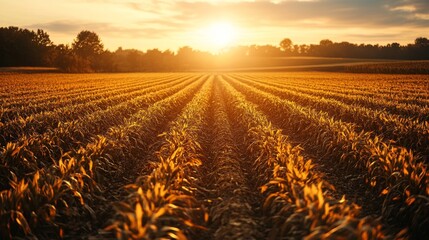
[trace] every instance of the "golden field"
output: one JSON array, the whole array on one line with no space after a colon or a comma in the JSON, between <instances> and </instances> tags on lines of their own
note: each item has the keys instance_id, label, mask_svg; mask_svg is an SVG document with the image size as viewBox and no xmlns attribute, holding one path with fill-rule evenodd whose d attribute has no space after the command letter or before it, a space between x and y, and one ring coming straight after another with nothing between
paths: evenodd
<instances>
[{"instance_id":1,"label":"golden field","mask_svg":"<svg viewBox=\"0 0 429 240\"><path fill-rule=\"evenodd\" d=\"M429 75L406 75L298 72L158 73L100 74L60 74L54 73L24 74L0 72L0 238L53 239L278 239L345 239L422 238L428 235L429 213Z\"/></svg>"}]
</instances>

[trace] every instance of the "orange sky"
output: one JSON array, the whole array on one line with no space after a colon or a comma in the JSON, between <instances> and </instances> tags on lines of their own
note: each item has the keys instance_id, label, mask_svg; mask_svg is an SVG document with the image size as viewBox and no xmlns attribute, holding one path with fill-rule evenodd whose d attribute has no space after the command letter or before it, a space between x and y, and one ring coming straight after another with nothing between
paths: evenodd
<instances>
[{"instance_id":1,"label":"orange sky","mask_svg":"<svg viewBox=\"0 0 429 240\"><path fill-rule=\"evenodd\" d=\"M187 45L197 49L215 52L228 45L270 44L277 45L282 38L289 37L294 43L301 44L317 43L322 39L330 39L334 41L348 41L356 43L378 43L385 44L391 42L410 43L420 36L429 37L429 0L297 0L279 1L260 0L252 1L165 1L147 0L143 1L93 0L0 0L0 27L15 26L35 30L40 28L48 32L55 43L71 43L80 30L90 30L98 33L106 47L111 50L116 50L119 46L144 50L155 48L163 50L169 49L176 51L179 47ZM229 29L225 33L215 27L219 25ZM229 35L218 40L214 35Z\"/></svg>"}]
</instances>

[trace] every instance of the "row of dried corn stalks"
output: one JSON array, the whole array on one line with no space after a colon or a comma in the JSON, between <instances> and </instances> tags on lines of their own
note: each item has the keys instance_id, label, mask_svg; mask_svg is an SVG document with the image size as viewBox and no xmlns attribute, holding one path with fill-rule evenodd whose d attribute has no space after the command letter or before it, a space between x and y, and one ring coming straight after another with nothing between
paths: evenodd
<instances>
[{"instance_id":1,"label":"row of dried corn stalks","mask_svg":"<svg viewBox=\"0 0 429 240\"><path fill-rule=\"evenodd\" d=\"M246 141L249 147L249 151L254 160L254 167L259 175L259 183L261 190L265 197L263 208L272 228L267 238L274 239L299 238L314 239L330 239L334 238L355 239L360 238L365 239L384 238L380 223L368 218L358 218L359 207L342 199L336 199L324 193L327 189L333 189L314 172L312 163L301 155L301 149L290 144L286 136L282 134L280 129L273 126L262 113L239 92L232 87L228 82L222 81L223 88L226 100L231 103L228 110L235 121L249 127L248 134Z\"/></svg>"},{"instance_id":2,"label":"row of dried corn stalks","mask_svg":"<svg viewBox=\"0 0 429 240\"><path fill-rule=\"evenodd\" d=\"M333 99L349 105L357 105L364 106L373 110L384 109L387 113L396 115L405 116L413 120L428 121L429 117L427 113L429 111L428 100L429 94L425 88L425 84L426 79L419 76L411 76L367 75L354 75L318 73L315 78L311 73L307 73L296 80L294 75L288 76L284 74L277 76L274 74L254 75L246 75L245 78L253 81L260 82L279 87L286 90L308 94L314 96L319 96L328 99ZM234 78L243 78L238 75L234 74Z\"/></svg>"},{"instance_id":3,"label":"row of dried corn stalks","mask_svg":"<svg viewBox=\"0 0 429 240\"><path fill-rule=\"evenodd\" d=\"M94 134L102 133L103 127L108 127L113 125L122 124L118 122L125 119L143 108L172 94L190 83L191 79L179 79L175 81L167 82L160 81L153 86L139 86L116 91L112 91L96 96L92 99L87 99L85 94L74 101L62 101L51 103L47 101L43 104L50 108L27 116L21 111L17 109L16 111L19 115L9 121L4 121L0 128L0 144L5 146L7 142L12 142L30 136L53 132L60 127L66 128L71 127L88 130L88 132L80 135ZM102 124L102 119L107 119L112 115L119 119L115 122L106 122L106 124ZM91 126L95 129L86 129ZM82 141L79 139L70 142ZM83 125L82 127L73 125ZM65 138L64 142L68 142Z\"/></svg>"},{"instance_id":4,"label":"row of dried corn stalks","mask_svg":"<svg viewBox=\"0 0 429 240\"><path fill-rule=\"evenodd\" d=\"M357 125L357 128L364 130L368 132L373 132L377 135L382 135L384 138L394 140L396 144L412 150L422 155L429 155L429 122L419 120L407 115L405 116L389 113L383 109L374 110L366 107L365 105L349 104L344 103L338 100L318 96L316 92L309 94L285 89L283 85L277 84L274 85L268 82L256 81L249 80L241 77L239 80L245 83L284 99L299 103L301 106L315 109L323 111L336 119L339 119L345 122L351 122Z\"/></svg>"},{"instance_id":5,"label":"row of dried corn stalks","mask_svg":"<svg viewBox=\"0 0 429 240\"><path fill-rule=\"evenodd\" d=\"M353 124L335 120L326 113L303 107L296 103L278 97L254 87L229 79L231 84L245 94L247 99L258 104L270 114L277 122L281 122L282 126L313 145L317 145L325 157L338 159L338 163L346 167L351 171L363 171L367 184L373 188L383 201L382 214L386 221L393 224L397 224L401 227L408 226L412 236L423 236L428 234L427 226L429 217L429 173L426 165L418 160L411 151L405 148L396 146L389 142L368 132L355 132Z\"/></svg>"},{"instance_id":6,"label":"row of dried corn stalks","mask_svg":"<svg viewBox=\"0 0 429 240\"><path fill-rule=\"evenodd\" d=\"M161 135L163 143L156 155L156 160L152 161L153 171L147 176L142 176L133 184L126 186L129 194L124 200L115 204L116 214L111 223L105 230L115 232L116 238L123 239L186 239L199 229L204 229L205 223L208 219L208 215L204 208L195 198L197 175L198 168L202 164L200 159L202 152L202 148L199 142L200 137L204 130L206 113L210 103L213 86L212 76L202 87L191 101L187 104L178 118L172 122L168 131Z\"/></svg>"},{"instance_id":7,"label":"row of dried corn stalks","mask_svg":"<svg viewBox=\"0 0 429 240\"><path fill-rule=\"evenodd\" d=\"M109 181L121 172L125 164L135 157L135 149L144 149L148 143L141 141L153 135L156 128L161 126L165 117L176 111L178 107L184 105L200 88L204 80L200 79L181 89L171 95L151 105L147 108L135 114L123 124L111 127L104 136L91 137L86 144L66 152L61 149L62 140L75 132L67 131L51 135L47 134L28 138L16 143L10 143L3 147L0 154L0 171L1 177L6 183L0 193L0 230L2 239L9 239L18 237L33 238L37 237L42 239L67 237L74 233L78 235L96 230L94 225L97 221L97 214L101 211L100 207L107 204L102 192L109 186Z\"/></svg>"},{"instance_id":8,"label":"row of dried corn stalks","mask_svg":"<svg viewBox=\"0 0 429 240\"><path fill-rule=\"evenodd\" d=\"M40 75L26 75L22 76L17 79L13 78L3 82L2 86L7 85L0 95L0 119L2 123L12 121L20 117L25 118L33 115L36 119L43 116L43 112L48 113L54 110L60 111L64 108L70 106L79 106L76 111L80 111L88 109L87 103L94 102L93 106L103 105L103 100L115 101L116 97L122 98L124 94L130 96L136 92L150 88L152 86L160 85L177 80L191 77L193 75L153 76L149 75L143 76L131 76L133 75L122 76L120 74L112 76L98 75L99 76L83 75L74 75L70 76L64 75L57 76L51 75L40 77Z\"/></svg>"},{"instance_id":9,"label":"row of dried corn stalks","mask_svg":"<svg viewBox=\"0 0 429 240\"><path fill-rule=\"evenodd\" d=\"M235 141L233 130L228 118L226 110L226 102L222 95L218 81L215 86L214 99L211 107L212 123L212 134L210 137L210 150L212 158L209 169L209 178L214 192L212 202L210 206L210 233L214 239L222 240L225 239L262 239L264 236L260 227L261 223L257 217L257 209L253 209L255 202L260 201L256 188L253 189L251 176L253 172L245 159L239 154L240 150Z\"/></svg>"}]
</instances>

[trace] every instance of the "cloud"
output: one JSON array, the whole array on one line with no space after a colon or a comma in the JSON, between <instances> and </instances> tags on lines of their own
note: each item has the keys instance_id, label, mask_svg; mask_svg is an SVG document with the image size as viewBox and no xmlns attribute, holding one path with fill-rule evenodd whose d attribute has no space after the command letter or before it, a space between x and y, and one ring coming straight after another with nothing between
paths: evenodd
<instances>
[{"instance_id":1,"label":"cloud","mask_svg":"<svg viewBox=\"0 0 429 240\"><path fill-rule=\"evenodd\" d=\"M128 0L124 1L116 0L68 0L68 1L87 4L113 5L117 8L126 8L153 17L146 22L164 21L165 25L172 26L177 23L176 27L189 26L222 18L227 19L232 19L240 24L255 27L282 27L287 26L292 27L300 23L314 23L314 26L339 27L373 27L377 28L404 26L418 26L425 27L429 26L427 15L429 11L429 0L304 0L210 0L206 1L190 0L169 1L165 0ZM323 22L316 22L317 19L323 19Z\"/></svg>"},{"instance_id":2,"label":"cloud","mask_svg":"<svg viewBox=\"0 0 429 240\"><path fill-rule=\"evenodd\" d=\"M390 9L390 10L395 11L401 11L410 12L414 12L416 11L416 7L412 5L403 5L401 6L397 6Z\"/></svg>"},{"instance_id":3,"label":"cloud","mask_svg":"<svg viewBox=\"0 0 429 240\"><path fill-rule=\"evenodd\" d=\"M414 15L419 19L425 20L429 20L429 14L426 14L418 13Z\"/></svg>"},{"instance_id":4,"label":"cloud","mask_svg":"<svg viewBox=\"0 0 429 240\"><path fill-rule=\"evenodd\" d=\"M82 4L97 4L110 5L116 9L123 8L136 13L136 17L124 27L118 27L114 24L117 19L109 19L108 15L99 22L87 22L63 21L59 20L37 25L49 30L66 32L75 31L82 27L105 30L111 29L111 32L121 32L125 29L144 32L142 34L153 34L149 37L161 37L173 33L190 29L219 20L230 20L241 27L254 29L271 28L297 28L301 27L312 28L336 28L340 29L355 28L365 28L380 29L398 27L417 27L428 28L429 24L429 1L425 0L297 0L261 0L249 1L237 0L215 1L183 1L147 0L142 1L132 0L127 1L111 0L68 0Z\"/></svg>"},{"instance_id":5,"label":"cloud","mask_svg":"<svg viewBox=\"0 0 429 240\"><path fill-rule=\"evenodd\" d=\"M33 24L25 27L27 28L34 29L43 29L49 32L67 34L75 34L77 35L80 31L85 30L93 31L100 34L109 36L124 37L134 37L157 38L161 38L167 36L173 29L165 29L148 26L149 27L120 27L115 25L111 23L103 22L93 22L69 21L54 21L52 22Z\"/></svg>"},{"instance_id":6,"label":"cloud","mask_svg":"<svg viewBox=\"0 0 429 240\"><path fill-rule=\"evenodd\" d=\"M401 37L402 33L390 33L386 34L382 33L369 33L365 34L348 34L349 37L360 39L364 39L379 40L377 41L384 40L390 41L393 39L397 39Z\"/></svg>"},{"instance_id":7,"label":"cloud","mask_svg":"<svg viewBox=\"0 0 429 240\"><path fill-rule=\"evenodd\" d=\"M15 5L20 14L9 14L6 20L2 19L4 24L21 26L33 29L40 28L49 32L60 41L72 40L81 30L95 31L104 40L112 42L111 46L126 46L132 45L137 48L158 47L170 48L185 45L205 46L201 30L217 21L229 22L236 27L242 36L237 44L275 44L283 37L289 37L298 43L314 43L326 37L336 41L346 41L380 43L399 41L403 43L413 41L416 37L423 36L429 32L429 0L259 0L212 0L206 1L184 0L173 1L163 0L59 0L52 3L42 0L36 5L29 4L30 0L22 0L28 3L21 6ZM14 9L11 1L9 9ZM22 20L15 21L15 17ZM33 9L37 6L38 10Z\"/></svg>"},{"instance_id":8,"label":"cloud","mask_svg":"<svg viewBox=\"0 0 429 240\"><path fill-rule=\"evenodd\" d=\"M407 1L367 0L353 1L355 0L321 0L319 1L239 1L217 1L216 3L204 1L187 1L175 2L174 7L180 12L181 20L196 21L223 18L230 18L249 26L259 26L264 27L268 26L277 27L287 26L291 27L300 22L307 21L314 21L314 19L324 19L328 27L351 27L355 26L366 27L414 26L428 26L429 21L420 21L426 19L416 17L415 13L424 14L425 10L429 9L429 1L411 0ZM400 13L393 10L402 10ZM407 5L403 5L406 1Z\"/></svg>"},{"instance_id":9,"label":"cloud","mask_svg":"<svg viewBox=\"0 0 429 240\"><path fill-rule=\"evenodd\" d=\"M81 24L77 24L69 21L55 21L51 22L38 24L34 24L26 26L24 26L31 29L38 28L43 29L49 31L55 32L70 33L76 32L80 30L81 30L82 26Z\"/></svg>"},{"instance_id":10,"label":"cloud","mask_svg":"<svg viewBox=\"0 0 429 240\"><path fill-rule=\"evenodd\" d=\"M394 7L411 6L415 7L416 11L421 12L428 12L429 10L429 1L425 0L384 0L385 3L389 6Z\"/></svg>"}]
</instances>

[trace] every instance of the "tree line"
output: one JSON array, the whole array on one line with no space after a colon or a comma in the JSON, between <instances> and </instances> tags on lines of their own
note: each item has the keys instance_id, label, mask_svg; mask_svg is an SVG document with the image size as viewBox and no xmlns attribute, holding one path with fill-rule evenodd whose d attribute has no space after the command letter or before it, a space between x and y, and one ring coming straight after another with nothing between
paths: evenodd
<instances>
[{"instance_id":1,"label":"tree line","mask_svg":"<svg viewBox=\"0 0 429 240\"><path fill-rule=\"evenodd\" d=\"M136 49L124 49L120 47L114 52L105 49L100 37L94 32L85 30L78 34L71 45L60 44L56 45L51 41L48 33L40 29L33 31L16 27L1 27L0 32L0 67L31 66L56 67L65 72L122 72L145 71L179 71L223 66L226 59L232 59L236 62L256 57L277 57L300 56L355 58L364 58L420 60L429 59L429 39L422 37L417 38L414 43L403 45L393 43L385 45L357 44L346 42L334 42L327 39L321 40L319 44L303 45L294 44L289 38L283 39L278 46L266 45L237 46L226 49L217 55L193 49L187 46L180 48L176 53L170 50L162 51L158 49L151 49L144 52Z\"/></svg>"}]
</instances>

